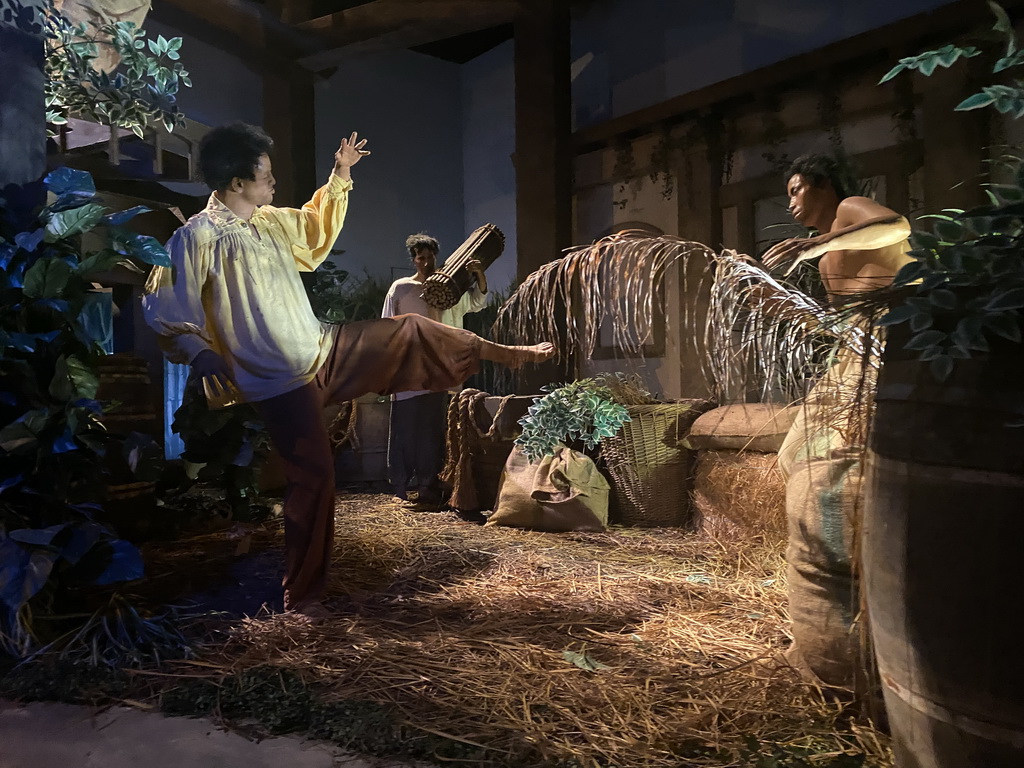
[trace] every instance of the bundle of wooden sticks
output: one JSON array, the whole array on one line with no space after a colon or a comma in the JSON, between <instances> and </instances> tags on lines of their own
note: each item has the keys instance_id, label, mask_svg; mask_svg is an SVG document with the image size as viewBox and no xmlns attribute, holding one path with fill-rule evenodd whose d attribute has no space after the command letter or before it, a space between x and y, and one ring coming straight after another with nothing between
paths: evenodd
<instances>
[{"instance_id":1,"label":"bundle of wooden sticks","mask_svg":"<svg viewBox=\"0 0 1024 768\"><path fill-rule=\"evenodd\" d=\"M474 231L460 247L447 258L443 266L426 279L421 296L427 304L437 309L444 310L456 305L464 294L471 288L475 281L474 277L465 267L471 260L478 260L485 271L501 254L504 247L504 234L492 224L485 224Z\"/></svg>"}]
</instances>

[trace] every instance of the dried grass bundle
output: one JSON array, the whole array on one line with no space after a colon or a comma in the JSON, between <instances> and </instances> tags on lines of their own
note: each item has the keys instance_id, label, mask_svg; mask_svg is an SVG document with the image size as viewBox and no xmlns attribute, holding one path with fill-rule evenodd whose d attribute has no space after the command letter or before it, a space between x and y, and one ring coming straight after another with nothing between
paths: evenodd
<instances>
[{"instance_id":1,"label":"dried grass bundle","mask_svg":"<svg viewBox=\"0 0 1024 768\"><path fill-rule=\"evenodd\" d=\"M382 496L340 499L331 593L347 596L350 606L325 624L309 626L275 615L240 622L223 642L183 668L183 674L217 677L264 665L296 672L333 700L373 701L390 708L412 733L440 735L488 750L493 765L631 766L636 768L729 765L714 749L737 755L747 740L813 747L830 754L851 750L866 752L869 766L885 764L887 752L869 723L856 721L854 729L839 724L850 716L777 658L787 642L781 541L764 536L689 534L670 529L625 529L599 534L549 534L467 524L448 514L412 513Z\"/></svg>"},{"instance_id":2,"label":"dried grass bundle","mask_svg":"<svg viewBox=\"0 0 1024 768\"><path fill-rule=\"evenodd\" d=\"M665 306L655 311L656 302L664 301L663 283L670 267L681 263L684 326L703 327L703 373L717 402L745 401L753 395L764 401L790 402L804 396L810 382L828 368L837 355L846 350L875 362L880 346L878 339L866 330L867 326L850 321L850 313L826 307L783 279L777 278L747 257L726 249L718 254L703 244L670 236L622 232L575 249L531 274L499 311L491 332L494 339L511 344L526 344L549 339L558 348L559 359L591 358L603 327L610 330L612 347L623 356L642 358L644 345L649 342L656 317L664 315ZM703 297L709 297L709 308L701 307Z\"/></svg>"},{"instance_id":3,"label":"dried grass bundle","mask_svg":"<svg viewBox=\"0 0 1024 768\"><path fill-rule=\"evenodd\" d=\"M621 232L601 239L590 245L572 249L563 257L545 265L529 276L502 307L492 329L493 338L512 344L523 344L543 340L554 341L561 359L574 355L590 358L597 344L602 326L611 328L613 346L625 355L642 356L642 348L652 334L656 303L668 268L693 256L707 262L715 255L706 245L670 236L651 237L634 232Z\"/></svg>"},{"instance_id":4,"label":"dried grass bundle","mask_svg":"<svg viewBox=\"0 0 1024 768\"><path fill-rule=\"evenodd\" d=\"M830 367L840 354L852 354L870 359L876 367L880 343L863 325L852 321L849 314L824 306L797 288L769 274L763 267L732 251L724 251L715 257L712 269L710 306L706 324L705 347L716 352L705 357L707 379L713 383L714 391L720 402L735 400L752 390L764 401L790 402L805 396L809 383Z\"/></svg>"}]
</instances>

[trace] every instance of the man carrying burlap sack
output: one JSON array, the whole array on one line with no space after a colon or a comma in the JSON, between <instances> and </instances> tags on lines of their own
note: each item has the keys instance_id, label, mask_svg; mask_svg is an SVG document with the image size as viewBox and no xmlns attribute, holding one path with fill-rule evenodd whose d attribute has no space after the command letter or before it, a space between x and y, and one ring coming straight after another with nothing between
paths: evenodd
<instances>
[{"instance_id":1,"label":"man carrying burlap sack","mask_svg":"<svg viewBox=\"0 0 1024 768\"><path fill-rule=\"evenodd\" d=\"M867 332L858 336L869 341L864 352L843 347L824 376L810 391L781 448L778 463L786 479L786 501L789 535L787 552L789 601L794 645L788 657L795 665L826 685L861 689L866 665L861 653L863 633L857 630L859 603L855 565L862 483L864 436L869 423L878 349ZM889 286L898 270L912 259L907 255L910 226L904 217L870 199L851 195L851 187L836 159L811 154L795 161L788 175L789 210L796 221L820 233L812 237L786 240L765 252L764 262L770 269L790 263L789 274L798 262L820 257L818 268L832 306L849 303L861 294ZM770 295L761 296L766 303L773 301Z\"/></svg>"}]
</instances>

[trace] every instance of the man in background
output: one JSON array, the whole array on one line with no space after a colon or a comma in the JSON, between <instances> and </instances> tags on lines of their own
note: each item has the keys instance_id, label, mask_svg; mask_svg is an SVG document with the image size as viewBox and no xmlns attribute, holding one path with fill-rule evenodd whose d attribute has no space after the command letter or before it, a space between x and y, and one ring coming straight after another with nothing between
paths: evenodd
<instances>
[{"instance_id":1,"label":"man in background","mask_svg":"<svg viewBox=\"0 0 1024 768\"><path fill-rule=\"evenodd\" d=\"M417 390L394 393L392 400L388 449L388 475L396 497L407 500L411 482L415 477L418 504L437 505L441 500L438 476L444 464L444 440L448 393ZM479 261L469 260L467 268L477 281L455 306L445 310L439 310L427 304L421 297L426 279L436 272L439 243L434 237L421 233L408 236L405 244L416 272L413 276L398 279L391 285L382 310L382 318L406 314L421 315L455 328L463 328L463 319L466 314L479 311L487 305L487 281Z\"/></svg>"}]
</instances>

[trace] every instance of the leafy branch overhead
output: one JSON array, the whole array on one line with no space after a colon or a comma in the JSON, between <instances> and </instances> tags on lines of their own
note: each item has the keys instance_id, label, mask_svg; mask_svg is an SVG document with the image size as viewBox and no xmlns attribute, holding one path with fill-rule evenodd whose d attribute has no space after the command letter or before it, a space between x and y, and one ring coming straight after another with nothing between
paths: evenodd
<instances>
[{"instance_id":1,"label":"leafy branch overhead","mask_svg":"<svg viewBox=\"0 0 1024 768\"><path fill-rule=\"evenodd\" d=\"M181 37L146 39L144 31L131 22L104 23L94 27L87 24L75 25L51 7L45 14L44 27L47 41L45 102L47 123L52 126L65 125L70 116L80 115L101 124L115 126L130 130L141 138L150 123L159 122L169 132L184 123L184 115L177 107L177 95L181 86L190 87L191 81L180 60ZM101 46L112 48L120 58L120 66L112 73L96 67Z\"/></svg>"},{"instance_id":2,"label":"leafy branch overhead","mask_svg":"<svg viewBox=\"0 0 1024 768\"><path fill-rule=\"evenodd\" d=\"M926 76L930 76L939 68L948 68L961 59L972 58L981 55L982 51L974 46L959 46L948 44L938 49L929 51L918 55L901 59L878 83L884 83L907 71L917 71ZM990 106L1000 112L1018 118L1024 116L1024 81L1014 79L1012 85L996 84L983 87L981 91L966 98L954 108L958 111L967 111ZM996 18L996 23L992 29L1005 39L1005 53L993 64L993 73L999 73L1024 64L1024 50L1020 46L1013 26L1005 10L995 2L988 2Z\"/></svg>"},{"instance_id":3,"label":"leafy branch overhead","mask_svg":"<svg viewBox=\"0 0 1024 768\"><path fill-rule=\"evenodd\" d=\"M984 185L989 204L967 211L952 208L926 218L933 220L932 232L916 231L910 236L912 261L899 271L892 286L907 297L879 320L882 326L908 325L912 335L904 347L917 352L921 361L928 363L935 378L946 380L954 370L955 361L990 352L993 343L1021 343L1024 306L1024 156L1006 155L993 162L997 170L1010 180ZM1024 83L1016 80L1014 86L992 85L965 100L956 109L963 110L988 106L1017 118L1024 116ZM977 50L949 46L904 60L883 78L883 82L906 70L915 69L928 76L938 66L948 66L959 58L977 55ZM992 66L995 73L1024 64L1024 56L1006 12L994 2L989 4L997 18L994 29L1006 38L1005 54Z\"/></svg>"}]
</instances>

